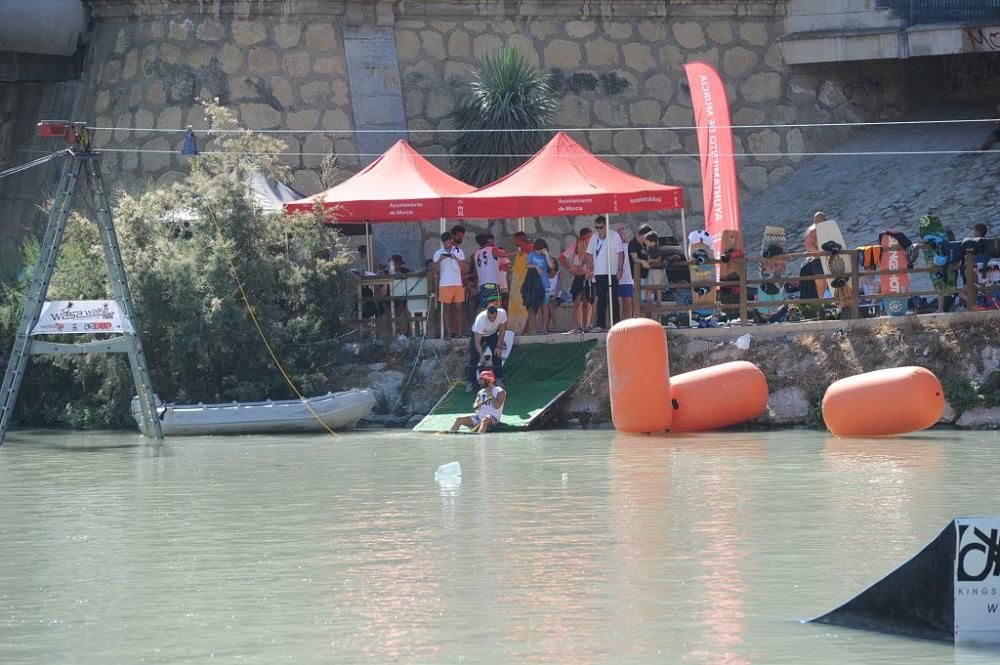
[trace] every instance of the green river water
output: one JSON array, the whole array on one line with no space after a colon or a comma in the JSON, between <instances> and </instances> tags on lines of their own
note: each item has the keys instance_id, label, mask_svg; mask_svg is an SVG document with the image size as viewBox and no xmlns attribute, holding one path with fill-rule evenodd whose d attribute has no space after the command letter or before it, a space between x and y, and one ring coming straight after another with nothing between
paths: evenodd
<instances>
[{"instance_id":1,"label":"green river water","mask_svg":"<svg viewBox=\"0 0 1000 665\"><path fill-rule=\"evenodd\" d=\"M996 432L932 432L886 440L839 440L817 432L793 431L677 437L634 437L606 431L553 431L479 437L365 431L341 436L170 439L161 452L130 433L14 432L0 451L0 664L75 663L515 663L996 663L1000 653L799 623L850 598L917 551L957 515L1000 515ZM433 477L438 465L460 461L464 474L459 487L440 487Z\"/></svg>"}]
</instances>

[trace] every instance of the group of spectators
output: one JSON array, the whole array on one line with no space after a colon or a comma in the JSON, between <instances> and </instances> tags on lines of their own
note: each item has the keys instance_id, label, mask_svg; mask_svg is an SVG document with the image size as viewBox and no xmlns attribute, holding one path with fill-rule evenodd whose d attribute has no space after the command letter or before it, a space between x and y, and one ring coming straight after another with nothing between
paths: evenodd
<instances>
[{"instance_id":1,"label":"group of spectators","mask_svg":"<svg viewBox=\"0 0 1000 665\"><path fill-rule=\"evenodd\" d=\"M580 228L575 239L555 257L544 239L532 239L524 232L515 233L513 239L515 247L511 252L498 246L492 233L481 233L476 236L477 248L468 256L463 248L465 229L459 225L440 235L441 245L429 262L438 274L438 299L444 305L446 337L464 336L469 319L492 303L505 309L509 306L511 285L517 288L528 314L524 330L516 332L548 334L551 330L553 307L567 292L561 289L563 272L569 277L569 296L573 304L573 327L567 333L602 332L611 322L633 316L634 283L632 263L641 266L643 278L660 263L649 252L657 246L657 236L647 224L640 227L635 238L629 241L629 230L623 225L611 232L604 215L593 219L593 227ZM516 285L513 274L516 262L522 255L525 267L524 278Z\"/></svg>"},{"instance_id":2,"label":"group of spectators","mask_svg":"<svg viewBox=\"0 0 1000 665\"><path fill-rule=\"evenodd\" d=\"M544 238L533 239L523 232L514 233L512 251L498 246L492 232L477 233L474 247L466 247L466 229L459 224L440 235L441 246L425 264L424 269L436 274L438 300L444 307L445 336L449 338L469 336L471 321L491 304L508 309L511 285L517 289L528 312L524 328L515 332L547 334L552 331L555 304L571 301L573 308L573 326L565 333L602 332L613 322L639 314L634 302L636 292L633 266L639 267L641 284L662 283L664 258L659 252L657 235L647 223L639 227L634 237L625 225L610 230L605 216L597 216L591 226L580 228L574 240L561 252L553 254ZM399 275L411 273L402 255L392 255L386 264L369 265L366 245L357 247L357 271L362 274ZM515 263L520 257L524 260L524 279L519 281L514 275ZM404 302L398 304L399 311L406 312Z\"/></svg>"}]
</instances>

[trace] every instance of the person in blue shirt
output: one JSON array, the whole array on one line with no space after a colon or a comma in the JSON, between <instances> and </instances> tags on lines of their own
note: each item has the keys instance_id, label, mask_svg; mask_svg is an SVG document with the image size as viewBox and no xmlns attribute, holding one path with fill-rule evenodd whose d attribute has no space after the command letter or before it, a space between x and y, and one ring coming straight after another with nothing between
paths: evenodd
<instances>
[{"instance_id":1,"label":"person in blue shirt","mask_svg":"<svg viewBox=\"0 0 1000 665\"><path fill-rule=\"evenodd\" d=\"M542 289L539 302L533 303L534 307L526 305L528 309L528 321L526 330L535 330L538 313L541 312L541 330L536 332L543 334L548 334L549 322L549 314L548 305L550 283L549 270L553 263L549 256L547 245L545 239L537 239L534 244L534 250L526 257L528 268L534 270L538 276Z\"/></svg>"}]
</instances>

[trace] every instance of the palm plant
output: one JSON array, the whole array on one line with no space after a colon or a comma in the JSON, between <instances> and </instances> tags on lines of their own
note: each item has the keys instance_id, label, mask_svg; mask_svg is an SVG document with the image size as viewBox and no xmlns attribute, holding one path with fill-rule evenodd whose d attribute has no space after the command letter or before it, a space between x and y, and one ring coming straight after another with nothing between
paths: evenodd
<instances>
[{"instance_id":1,"label":"palm plant","mask_svg":"<svg viewBox=\"0 0 1000 665\"><path fill-rule=\"evenodd\" d=\"M479 62L474 78L457 102L449 117L450 123L461 133L451 149L452 170L459 179L476 186L482 186L503 177L518 167L531 155L538 151L552 137L549 131L501 131L506 130L546 130L552 126L560 110L560 98L550 85L546 74L528 62L514 46L509 45L498 52L488 55Z\"/></svg>"}]
</instances>

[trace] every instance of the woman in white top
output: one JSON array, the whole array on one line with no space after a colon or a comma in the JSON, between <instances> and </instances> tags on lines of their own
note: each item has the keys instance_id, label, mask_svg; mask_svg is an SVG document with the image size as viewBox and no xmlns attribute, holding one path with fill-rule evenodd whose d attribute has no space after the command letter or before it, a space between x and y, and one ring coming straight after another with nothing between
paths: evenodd
<instances>
[{"instance_id":1,"label":"woman in white top","mask_svg":"<svg viewBox=\"0 0 1000 665\"><path fill-rule=\"evenodd\" d=\"M570 291L574 305L574 320L575 328L566 332L571 333L582 333L588 331L592 321L594 296L593 287L593 268L590 257L587 253L587 247L592 233L591 229L585 227L580 230L578 238L559 256L559 262L562 267L573 275Z\"/></svg>"}]
</instances>

